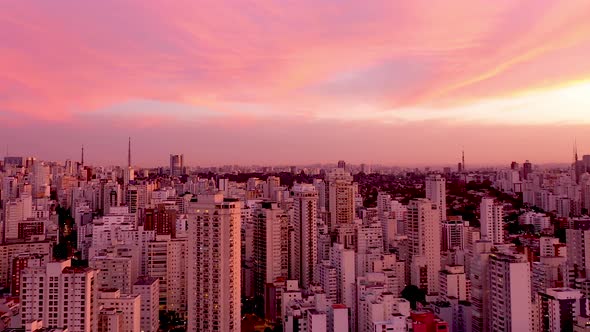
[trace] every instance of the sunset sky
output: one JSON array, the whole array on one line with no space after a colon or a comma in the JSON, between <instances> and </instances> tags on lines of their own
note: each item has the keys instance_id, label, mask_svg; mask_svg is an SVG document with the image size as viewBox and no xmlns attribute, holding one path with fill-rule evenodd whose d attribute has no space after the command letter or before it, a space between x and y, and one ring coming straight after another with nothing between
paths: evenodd
<instances>
[{"instance_id":1,"label":"sunset sky","mask_svg":"<svg viewBox=\"0 0 590 332\"><path fill-rule=\"evenodd\" d=\"M511 160L541 162L571 162L573 141L576 137L581 154L590 152L590 1L488 1L387 1L305 0L126 1L116 0L86 1L39 1L3 0L0 9L0 155L34 155L47 160L79 159L81 144L85 145L88 162L98 164L125 164L128 135L132 137L134 164L146 166L166 165L169 153L184 153L187 165L242 164L297 164L338 161L407 165L457 164L463 146L470 164L509 164Z\"/></svg>"}]
</instances>

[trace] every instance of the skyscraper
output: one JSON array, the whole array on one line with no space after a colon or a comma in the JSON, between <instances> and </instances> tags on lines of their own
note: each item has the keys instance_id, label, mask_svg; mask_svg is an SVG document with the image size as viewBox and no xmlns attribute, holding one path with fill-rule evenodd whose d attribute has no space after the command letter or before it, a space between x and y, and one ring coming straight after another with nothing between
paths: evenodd
<instances>
[{"instance_id":1,"label":"skyscraper","mask_svg":"<svg viewBox=\"0 0 590 332\"><path fill-rule=\"evenodd\" d=\"M523 180L528 180L529 176L533 171L533 167L532 163L528 160L526 160L526 161L523 165Z\"/></svg>"},{"instance_id":2,"label":"skyscraper","mask_svg":"<svg viewBox=\"0 0 590 332\"><path fill-rule=\"evenodd\" d=\"M287 278L288 274L288 215L280 208L276 202L269 202L265 201L257 204L254 208L252 216L254 227L254 267L255 295L264 296L266 285L275 282L279 277Z\"/></svg>"},{"instance_id":3,"label":"skyscraper","mask_svg":"<svg viewBox=\"0 0 590 332\"><path fill-rule=\"evenodd\" d=\"M183 166L184 168L184 161L183 154L177 155L172 155L171 153L170 158L170 176L179 176L183 175L184 171Z\"/></svg>"},{"instance_id":4,"label":"skyscraper","mask_svg":"<svg viewBox=\"0 0 590 332\"><path fill-rule=\"evenodd\" d=\"M483 198L480 207L480 214L481 236L482 239L486 239L496 244L504 243L503 224L503 207L501 204L497 204L493 198Z\"/></svg>"},{"instance_id":5,"label":"skyscraper","mask_svg":"<svg viewBox=\"0 0 590 332\"><path fill-rule=\"evenodd\" d=\"M433 174L426 177L425 184L426 198L435 204L437 204L439 215L439 221L443 221L447 219L446 196L446 179L439 174Z\"/></svg>"},{"instance_id":6,"label":"skyscraper","mask_svg":"<svg viewBox=\"0 0 590 332\"><path fill-rule=\"evenodd\" d=\"M240 277L241 257L240 232L241 207L238 201L234 199L224 199L222 194L199 195L189 206L189 226L190 239L188 249L188 331L221 331L236 332L241 330L241 304L240 291L241 281Z\"/></svg>"},{"instance_id":7,"label":"skyscraper","mask_svg":"<svg viewBox=\"0 0 590 332\"><path fill-rule=\"evenodd\" d=\"M292 244L292 258L291 275L300 280L301 287L306 288L312 283L317 281L316 269L317 261L317 240L318 236L317 225L317 210L318 194L313 185L309 184L295 184L293 188L294 201L293 218L291 224L294 229L294 236Z\"/></svg>"},{"instance_id":8,"label":"skyscraper","mask_svg":"<svg viewBox=\"0 0 590 332\"><path fill-rule=\"evenodd\" d=\"M31 179L30 179L32 187L32 194L33 198L49 197L50 192L49 177L49 167L44 163L40 161L36 160L33 163L32 170Z\"/></svg>"},{"instance_id":9,"label":"skyscraper","mask_svg":"<svg viewBox=\"0 0 590 332\"><path fill-rule=\"evenodd\" d=\"M590 230L586 230L581 228L566 229L566 235L567 261L570 269L576 270L581 275L590 276Z\"/></svg>"},{"instance_id":10,"label":"skyscraper","mask_svg":"<svg viewBox=\"0 0 590 332\"><path fill-rule=\"evenodd\" d=\"M531 316L532 312L531 295L530 265L524 256L516 254L499 254L490 254L489 261L489 285L490 306L487 310L491 310L490 319L490 331L521 332L532 331L532 321Z\"/></svg>"},{"instance_id":11,"label":"skyscraper","mask_svg":"<svg viewBox=\"0 0 590 332\"><path fill-rule=\"evenodd\" d=\"M407 215L406 235L408 236L410 266L411 276L411 283L426 291L429 294L438 292L439 272L441 267L440 252L441 247L440 242L440 215L438 209L438 205L427 199L418 199L410 201L408 206Z\"/></svg>"},{"instance_id":12,"label":"skyscraper","mask_svg":"<svg viewBox=\"0 0 590 332\"><path fill-rule=\"evenodd\" d=\"M331 231L335 230L340 224L349 224L353 222L355 214L354 189L353 184L353 177L346 171L342 168L337 168L326 175L327 198L326 202L328 205L327 209L329 217L328 221L328 225Z\"/></svg>"},{"instance_id":13,"label":"skyscraper","mask_svg":"<svg viewBox=\"0 0 590 332\"><path fill-rule=\"evenodd\" d=\"M81 332L90 331L94 332L98 330L98 284L96 280L97 271L90 268L71 267L71 260L56 262L51 262L44 266L31 266L24 269L22 273L21 294L21 315L23 323L39 319L43 321L43 327L66 328L70 331L77 331Z\"/></svg>"},{"instance_id":14,"label":"skyscraper","mask_svg":"<svg viewBox=\"0 0 590 332\"><path fill-rule=\"evenodd\" d=\"M465 248L465 222L459 217L448 217L453 219L444 221L443 220L442 227L442 251L445 251L453 249L464 250Z\"/></svg>"},{"instance_id":15,"label":"skyscraper","mask_svg":"<svg viewBox=\"0 0 590 332\"><path fill-rule=\"evenodd\" d=\"M141 330L144 332L157 332L159 327L159 318L158 313L159 305L159 279L152 277L141 277L133 284L133 293L141 295L141 314L140 318Z\"/></svg>"},{"instance_id":16,"label":"skyscraper","mask_svg":"<svg viewBox=\"0 0 590 332\"><path fill-rule=\"evenodd\" d=\"M586 300L581 291L567 288L550 288L545 291L539 293L540 304L538 307L540 312L538 316L541 317L540 323L541 331L574 331L574 322L577 316L587 316Z\"/></svg>"}]
</instances>

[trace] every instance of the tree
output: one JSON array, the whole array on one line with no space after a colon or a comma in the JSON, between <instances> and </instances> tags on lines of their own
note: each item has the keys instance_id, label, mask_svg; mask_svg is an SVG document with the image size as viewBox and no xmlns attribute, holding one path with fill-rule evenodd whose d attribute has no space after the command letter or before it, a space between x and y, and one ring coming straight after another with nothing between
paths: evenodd
<instances>
[{"instance_id":1,"label":"tree","mask_svg":"<svg viewBox=\"0 0 590 332\"><path fill-rule=\"evenodd\" d=\"M418 302L424 304L426 301L426 295L425 291L421 289L414 285L409 285L404 288L404 289L401 294L403 298L409 301L412 309L415 310Z\"/></svg>"}]
</instances>

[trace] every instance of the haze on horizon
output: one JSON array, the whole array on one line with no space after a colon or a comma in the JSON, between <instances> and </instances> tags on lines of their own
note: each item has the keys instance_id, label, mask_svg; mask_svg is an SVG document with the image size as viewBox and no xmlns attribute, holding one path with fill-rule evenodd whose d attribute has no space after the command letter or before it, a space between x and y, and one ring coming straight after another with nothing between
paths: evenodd
<instances>
[{"instance_id":1,"label":"haze on horizon","mask_svg":"<svg viewBox=\"0 0 590 332\"><path fill-rule=\"evenodd\" d=\"M577 138L580 155L590 151L590 2L543 1L371 1L369 5L360 1L175 1L30 1L6 0L0 6L0 154L23 155L35 155L48 160L79 159L81 145L85 144L89 164L126 164L128 135L133 137L133 163L145 166L166 165L170 153L184 153L188 165L257 164L304 164L342 160L352 163L411 165L450 165L457 162L464 147L470 164L501 164L528 159L536 163L571 162L573 140Z\"/></svg>"}]
</instances>

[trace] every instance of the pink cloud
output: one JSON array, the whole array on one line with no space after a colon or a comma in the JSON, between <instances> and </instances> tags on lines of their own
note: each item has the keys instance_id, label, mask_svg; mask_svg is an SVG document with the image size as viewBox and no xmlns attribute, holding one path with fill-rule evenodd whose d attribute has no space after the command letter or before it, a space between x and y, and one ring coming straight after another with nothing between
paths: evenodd
<instances>
[{"instance_id":1,"label":"pink cloud","mask_svg":"<svg viewBox=\"0 0 590 332\"><path fill-rule=\"evenodd\" d=\"M153 100L206 108L222 116L205 120L229 132L236 126L245 127L278 119L307 124L318 113L336 114L346 108L361 105L376 112L400 108L448 108L477 102L485 98L508 97L537 88L549 89L590 77L590 3L544 1L370 1L276 1L264 0L242 1L74 1L28 2L9 0L4 3L0 16L0 110L15 126L20 122L12 116L19 113L22 118L78 123L84 114L101 116L104 109L134 100ZM119 114L124 125L146 128L173 126L186 120L171 119L172 115L162 109L160 114L151 113L140 118ZM195 121L201 123L203 115L195 112Z\"/></svg>"}]
</instances>

